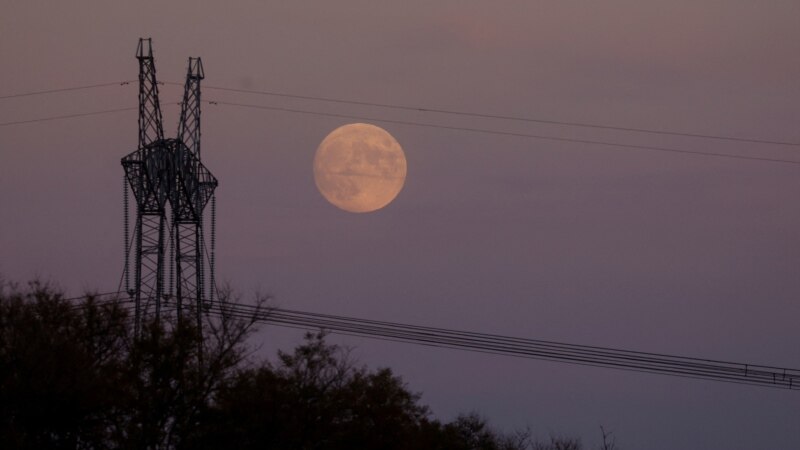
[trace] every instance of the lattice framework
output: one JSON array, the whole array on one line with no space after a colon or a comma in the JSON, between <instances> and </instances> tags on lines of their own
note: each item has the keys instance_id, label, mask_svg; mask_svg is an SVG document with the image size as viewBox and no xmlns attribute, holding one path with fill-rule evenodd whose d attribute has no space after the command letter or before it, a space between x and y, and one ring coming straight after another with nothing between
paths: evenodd
<instances>
[{"instance_id":1,"label":"lattice framework","mask_svg":"<svg viewBox=\"0 0 800 450\"><path fill-rule=\"evenodd\" d=\"M140 39L136 55L139 65L139 140L137 149L121 160L125 173L125 233L126 237L125 266L126 287L135 304L135 324L137 336L140 331L143 318L152 312L159 320L162 312L162 302L175 300L179 319L183 318L185 302L189 300L201 327L201 311L215 295L213 249L208 270L204 263L206 255L203 227L205 206L213 200L218 181L200 160L200 122L201 80L205 77L201 58L189 58L177 135L176 139L164 138L163 123L151 39ZM134 197L136 217L133 240L128 242L128 186ZM130 283L130 250L133 245L134 283ZM215 214L212 214L212 244L215 244ZM167 266L170 274L169 286L165 286L164 276ZM167 246L170 252L169 257L164 257Z\"/></svg>"}]
</instances>

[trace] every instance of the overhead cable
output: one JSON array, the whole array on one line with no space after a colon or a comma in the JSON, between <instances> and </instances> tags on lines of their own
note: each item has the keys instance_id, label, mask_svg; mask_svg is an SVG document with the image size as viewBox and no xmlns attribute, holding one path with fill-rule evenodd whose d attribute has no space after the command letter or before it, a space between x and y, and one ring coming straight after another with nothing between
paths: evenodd
<instances>
[{"instance_id":1,"label":"overhead cable","mask_svg":"<svg viewBox=\"0 0 800 450\"><path fill-rule=\"evenodd\" d=\"M211 105L219 105L248 108L282 112L359 120L363 120L421 127L471 132L486 134L519 137L560 142L576 143L636 150L641 150L691 155L743 160L768 162L800 165L800 161L787 159L751 156L714 152L689 150L667 147L644 145L629 144L605 141L560 137L525 133L494 130L482 128L442 125L425 122L398 120L358 115L322 112L309 110L241 103L216 100L202 100Z\"/></svg>"},{"instance_id":2,"label":"overhead cable","mask_svg":"<svg viewBox=\"0 0 800 450\"><path fill-rule=\"evenodd\" d=\"M780 140L752 138L656 129L651 128L616 126L612 125L508 115L504 114L495 114L416 106L403 105L388 103L351 100L321 96L294 94L272 91L235 88L222 86L211 86L207 85L203 88L218 91L315 101L319 102L374 107L397 110L452 115L457 116L542 124L638 133L659 135L706 139L796 147L800 147L800 143ZM125 80L105 83L34 91L0 96L0 100L7 99L114 86L122 86L137 82L134 80ZM180 82L158 82L163 85L184 86ZM24 121L18 123L28 123Z\"/></svg>"},{"instance_id":3,"label":"overhead cable","mask_svg":"<svg viewBox=\"0 0 800 450\"><path fill-rule=\"evenodd\" d=\"M47 117L17 121L7 122L0 122L0 127L5 126L51 121L65 119L90 116L101 115L135 110L139 107L125 107L127 108L122 108L89 112Z\"/></svg>"},{"instance_id":4,"label":"overhead cable","mask_svg":"<svg viewBox=\"0 0 800 450\"><path fill-rule=\"evenodd\" d=\"M126 81L121 81L88 85L71 87L51 89L27 92L0 96L0 100L15 98L57 93L62 92L82 90L113 86L123 86L135 82L135 80L124 80Z\"/></svg>"},{"instance_id":5,"label":"overhead cable","mask_svg":"<svg viewBox=\"0 0 800 450\"><path fill-rule=\"evenodd\" d=\"M338 334L441 348L456 349L506 356L650 373L793 390L800 390L800 370L781 367L655 353L514 337L492 334L364 319L276 308L261 308L247 305L223 303L210 304L206 313L212 316L245 319L284 327L311 330L323 329Z\"/></svg>"},{"instance_id":6,"label":"overhead cable","mask_svg":"<svg viewBox=\"0 0 800 450\"><path fill-rule=\"evenodd\" d=\"M427 112L468 117L535 123L628 132L719 140L739 142L800 147L800 143L776 140L750 138L685 132L633 127L627 127L558 120L496 114L492 114L436 108L419 107L386 103L348 100L328 97L291 94L279 92L232 88L228 87L204 85L204 89L287 98L351 105L375 107L398 110L420 112ZM165 83L179 85L179 83L167 82Z\"/></svg>"}]
</instances>

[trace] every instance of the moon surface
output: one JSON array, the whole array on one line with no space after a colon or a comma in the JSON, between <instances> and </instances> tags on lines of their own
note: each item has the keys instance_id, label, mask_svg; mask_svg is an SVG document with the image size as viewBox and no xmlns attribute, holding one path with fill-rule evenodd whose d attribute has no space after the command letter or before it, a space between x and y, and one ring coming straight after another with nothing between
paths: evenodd
<instances>
[{"instance_id":1,"label":"moon surface","mask_svg":"<svg viewBox=\"0 0 800 450\"><path fill-rule=\"evenodd\" d=\"M332 204L348 212L361 213L379 210L392 202L403 188L407 172L407 164L404 153L399 143L387 132L381 128L370 124L354 123L339 127L326 136L319 146L314 159L314 176L317 187L322 195Z\"/></svg>"}]
</instances>

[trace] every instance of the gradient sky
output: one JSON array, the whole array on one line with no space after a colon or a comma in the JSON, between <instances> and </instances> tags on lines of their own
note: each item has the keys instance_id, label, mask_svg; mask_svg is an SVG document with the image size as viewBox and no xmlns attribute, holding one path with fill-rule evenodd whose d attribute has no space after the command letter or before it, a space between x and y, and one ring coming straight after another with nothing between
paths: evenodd
<instances>
[{"instance_id":1,"label":"gradient sky","mask_svg":"<svg viewBox=\"0 0 800 450\"><path fill-rule=\"evenodd\" d=\"M203 104L203 160L218 179L218 275L246 297L265 291L287 308L621 348L792 367L800 367L800 235L800 166L624 149L381 123L403 146L408 162L408 180L391 206L372 214L348 214L328 204L313 185L312 160L320 140L347 120ZM208 85L568 121L800 142L800 2L794 1L435 1L349 1L130 2L5 2L0 20L1 95L135 79L138 68L134 55L138 37L152 37L159 80L182 83L188 56L202 56ZM530 426L536 435L571 434L594 447L601 424L615 432L623 449L800 449L799 393L337 337L368 365L395 368L441 419L474 409L502 428ZM123 265L121 158L137 147L136 111L0 128L0 274L8 280L53 279L71 293L116 290ZM467 127L800 160L797 148L449 117L205 90L203 98ZM136 106L136 85L0 100L0 122ZM299 343L301 332L266 327L257 337L265 354ZM160 89L164 104L180 101L180 88L168 84ZM178 108L164 106L166 132L175 134Z\"/></svg>"}]
</instances>

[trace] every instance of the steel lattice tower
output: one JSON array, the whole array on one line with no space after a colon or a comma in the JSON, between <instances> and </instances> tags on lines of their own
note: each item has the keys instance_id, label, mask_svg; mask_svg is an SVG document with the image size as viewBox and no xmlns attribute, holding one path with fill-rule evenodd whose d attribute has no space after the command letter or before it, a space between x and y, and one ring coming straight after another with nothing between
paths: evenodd
<instances>
[{"instance_id":1,"label":"steel lattice tower","mask_svg":"<svg viewBox=\"0 0 800 450\"><path fill-rule=\"evenodd\" d=\"M143 317L152 311L158 321L161 316L162 302L174 300L179 320L183 317L184 301L191 303L200 327L202 308L213 300L215 288L213 248L215 227L214 196L217 180L202 163L200 157L200 84L204 74L201 58L189 58L189 62L179 123L177 139L164 139L162 120L151 39L140 39L136 55L139 62L139 141L137 150L124 157L122 163L125 173L125 215L126 254L125 269L126 289L135 302L135 324L137 336L140 331ZM212 247L208 272L204 264L206 252L203 228L203 212L208 202L212 202ZM128 185L133 192L136 203L136 218L133 241L128 241ZM130 248L134 244L134 284L130 286ZM165 287L165 261L169 265L170 283ZM170 252L169 259L165 258L165 251L168 244Z\"/></svg>"}]
</instances>

